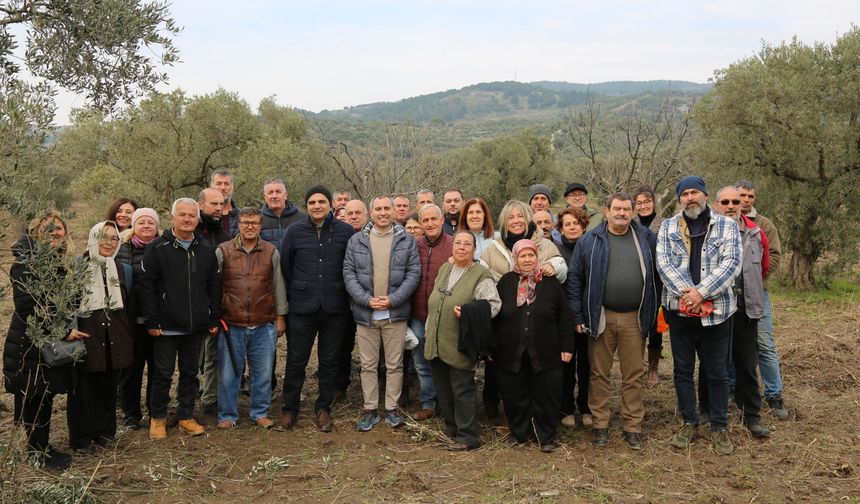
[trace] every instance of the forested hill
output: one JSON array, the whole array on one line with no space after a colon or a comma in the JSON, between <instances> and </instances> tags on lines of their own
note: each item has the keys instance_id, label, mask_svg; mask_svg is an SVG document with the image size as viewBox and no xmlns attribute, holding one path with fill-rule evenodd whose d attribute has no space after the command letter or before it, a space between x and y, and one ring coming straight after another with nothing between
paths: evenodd
<instances>
[{"instance_id":1,"label":"forested hill","mask_svg":"<svg viewBox=\"0 0 860 504\"><path fill-rule=\"evenodd\" d=\"M405 99L395 102L381 102L354 106L332 111L325 110L316 115L321 118L338 119L425 122L437 121L450 122L555 115L569 107L575 108L585 103L590 96L597 102L613 106L620 106L631 101L641 102L645 105L658 102L666 94L680 101L690 101L704 94L712 86L693 82L660 80L656 81L620 81L591 84L545 81L525 83L511 81L476 84L459 89L440 92Z\"/></svg>"}]
</instances>

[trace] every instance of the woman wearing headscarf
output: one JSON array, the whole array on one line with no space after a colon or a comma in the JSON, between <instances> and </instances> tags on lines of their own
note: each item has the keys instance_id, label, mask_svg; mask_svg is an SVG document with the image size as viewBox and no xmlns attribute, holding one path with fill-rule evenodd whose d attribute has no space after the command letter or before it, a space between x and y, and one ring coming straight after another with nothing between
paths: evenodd
<instances>
[{"instance_id":1,"label":"woman wearing headscarf","mask_svg":"<svg viewBox=\"0 0 860 504\"><path fill-rule=\"evenodd\" d=\"M492 354L497 365L499 385L511 433L509 444L516 445L526 442L534 435L542 452L548 453L556 450L555 438L559 417L563 374L562 365L572 359L575 346L573 317L570 312L564 287L554 276L544 276L540 267L538 246L532 240L524 239L513 245L512 254L515 261L514 270L502 276L497 286L502 307L493 324Z\"/></svg>"},{"instance_id":2,"label":"woman wearing headscarf","mask_svg":"<svg viewBox=\"0 0 860 504\"><path fill-rule=\"evenodd\" d=\"M476 240L476 245L474 259L478 260L484 251L493 241L497 237L490 212L487 203L481 198L473 198L466 201L461 212L458 225L458 229L472 232Z\"/></svg>"},{"instance_id":3,"label":"woman wearing headscarf","mask_svg":"<svg viewBox=\"0 0 860 504\"><path fill-rule=\"evenodd\" d=\"M125 197L121 197L114 200L111 204L105 216L105 221L113 221L120 232L126 231L132 227L132 222L133 214L140 206L132 199Z\"/></svg>"},{"instance_id":4,"label":"woman wearing headscarf","mask_svg":"<svg viewBox=\"0 0 860 504\"><path fill-rule=\"evenodd\" d=\"M486 248L480 258L481 264L486 267L497 281L505 274L512 271L514 264L511 250L516 242L523 239L531 239L538 247L539 268L544 276L555 276L561 284L565 282L567 271L567 264L556 246L550 239L544 238L543 233L532 221L532 211L526 203L518 200L511 200L506 203L500 213L498 222L501 228L499 235ZM499 397L495 374L495 364L488 361L485 371L485 381L483 393L484 406L488 417L499 416Z\"/></svg>"},{"instance_id":5,"label":"woman wearing headscarf","mask_svg":"<svg viewBox=\"0 0 860 504\"><path fill-rule=\"evenodd\" d=\"M663 220L656 208L656 198L655 194L651 188L647 186L642 186L634 192L633 196L635 213L634 220L644 226L649 228L656 236L658 233ZM647 381L648 385L655 385L659 382L658 367L662 352L662 344L663 334L655 329L652 334L648 339L647 351L648 357L648 372Z\"/></svg>"},{"instance_id":6,"label":"woman wearing headscarf","mask_svg":"<svg viewBox=\"0 0 860 504\"><path fill-rule=\"evenodd\" d=\"M83 259L88 277L86 289L79 308L78 329L89 335L85 342L87 352L84 361L75 366L76 382L68 401L67 415L70 447L77 452L83 454L94 453L96 445L104 446L113 441L116 433L116 399L119 370L131 366L133 359L133 339L127 309L129 303L126 287L132 269L115 260L119 245L119 232L114 222L106 221L97 224L91 228Z\"/></svg>"},{"instance_id":7,"label":"woman wearing headscarf","mask_svg":"<svg viewBox=\"0 0 860 504\"><path fill-rule=\"evenodd\" d=\"M141 398L143 383L143 372L146 367L146 386L145 405L148 413L150 409L151 386L154 373L154 366L152 362L152 339L145 327L143 317L137 316L133 321L133 365L120 371L120 402L124 415L123 425L133 430L139 429L143 415L141 407ZM129 301L129 313L133 316L138 314L134 292L135 286L140 285L140 279L143 274L141 265L146 246L159 236L159 215L153 208L138 208L132 216L132 227L125 232L120 233L120 246L116 258L120 262L131 266L133 272L131 294Z\"/></svg>"},{"instance_id":8,"label":"woman wearing headscarf","mask_svg":"<svg viewBox=\"0 0 860 504\"><path fill-rule=\"evenodd\" d=\"M564 375L563 379L561 417L563 426L576 426L576 418L575 414L578 407L581 422L583 426L588 427L592 425L591 411L588 406L588 391L590 368L588 357L588 338L585 334L575 333L575 358L563 365ZM579 239L588 228L589 220L588 213L581 207L568 207L559 212L556 227L559 236L554 240L565 260L569 265L572 254ZM574 394L578 382L578 392Z\"/></svg>"},{"instance_id":9,"label":"woman wearing headscarf","mask_svg":"<svg viewBox=\"0 0 860 504\"><path fill-rule=\"evenodd\" d=\"M71 463L71 455L55 450L49 443L50 425L55 395L66 393L71 381L71 366L49 367L43 363L39 347L35 345L28 332L28 319L37 316L37 306L43 306L47 301L33 296L39 289L29 285L34 265L29 262L41 259L55 260L57 264L57 278L65 277L67 270L61 265L63 256L68 254L71 246L65 221L57 211L51 210L31 221L27 234L11 246L15 260L10 269L14 308L3 352L3 377L6 390L15 396L15 420L23 424L27 437L28 449L39 464L51 469L66 469ZM86 337L80 330L70 329L66 340L74 340ZM37 320L36 326L43 327L57 321ZM56 255L49 253L43 247L49 247Z\"/></svg>"},{"instance_id":10,"label":"woman wearing headscarf","mask_svg":"<svg viewBox=\"0 0 860 504\"><path fill-rule=\"evenodd\" d=\"M490 324L489 319L498 313L500 303L491 274L473 260L475 244L472 232L460 230L453 237L453 261L444 263L439 270L432 293L429 297L425 336L425 357L430 364L441 414L445 422L445 434L455 442L448 448L453 451L471 450L480 446L476 409L476 389L474 379L476 365L481 351L480 345L464 345L462 339L467 331L461 324L468 323L472 331L480 331L472 323L476 317L481 321L481 313L485 314L485 335L489 338ZM471 334L479 338L480 334Z\"/></svg>"}]
</instances>

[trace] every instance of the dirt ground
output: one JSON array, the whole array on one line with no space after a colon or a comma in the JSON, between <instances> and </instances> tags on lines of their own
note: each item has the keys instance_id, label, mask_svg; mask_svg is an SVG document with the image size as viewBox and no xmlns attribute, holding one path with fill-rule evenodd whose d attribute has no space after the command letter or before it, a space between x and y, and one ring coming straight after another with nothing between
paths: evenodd
<instances>
[{"instance_id":1,"label":"dirt ground","mask_svg":"<svg viewBox=\"0 0 860 504\"><path fill-rule=\"evenodd\" d=\"M638 453L629 450L620 437L618 366L615 370L610 447L599 449L589 443L590 433L580 428L560 427L560 450L544 455L533 445L509 449L493 424L481 417L483 447L467 454L445 451L439 418L409 424L396 432L381 422L371 433L358 433L354 426L362 404L356 368L347 398L334 406L335 431L326 435L313 428L310 409L317 393L312 360L304 393L306 399L297 429L287 433L258 429L245 419L235 431L210 430L195 439L171 429L167 441L149 441L147 431L119 431L115 445L90 456L76 456L71 469L60 475L29 467L19 454L23 436L11 421L12 397L0 393L0 499L6 502L366 502L709 502L860 502L860 290L835 296L775 292L775 334L782 361L786 403L792 419L779 422L765 407L761 420L774 431L768 440L753 440L740 423L739 412L732 405L730 433L736 449L732 456L717 456L706 438L699 438L688 451L673 450L667 442L682 421L676 413L669 341L665 338L659 385L645 389L645 449ZM56 400L50 441L62 450L68 449L64 397ZM0 303L0 345L4 341L11 303ZM413 389L407 412L418 410ZM282 374L285 342L281 340L279 354ZM280 398L272 406L272 417L279 415ZM247 416L247 403L243 398L240 414Z\"/></svg>"}]
</instances>

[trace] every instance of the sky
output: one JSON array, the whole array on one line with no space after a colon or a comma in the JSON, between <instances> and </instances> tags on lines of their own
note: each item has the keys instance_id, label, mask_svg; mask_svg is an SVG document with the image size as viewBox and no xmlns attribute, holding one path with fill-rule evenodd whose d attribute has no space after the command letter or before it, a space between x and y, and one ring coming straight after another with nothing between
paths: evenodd
<instances>
[{"instance_id":1,"label":"sky","mask_svg":"<svg viewBox=\"0 0 860 504\"><path fill-rule=\"evenodd\" d=\"M175 39L182 62L166 69L171 81L161 89L183 88L189 95L209 94L220 87L237 93L255 109L261 98L274 95L280 104L315 111L382 101L391 101L483 82L513 80L524 82L551 80L585 83L610 81L667 79L707 82L717 70L756 53L764 42L775 45L796 36L805 43L830 42L849 30L860 14L857 0L766 0L652 0L530 1L351 1L173 0L172 14L183 30ZM56 123L67 124L69 109L85 105L83 98L60 92Z\"/></svg>"}]
</instances>

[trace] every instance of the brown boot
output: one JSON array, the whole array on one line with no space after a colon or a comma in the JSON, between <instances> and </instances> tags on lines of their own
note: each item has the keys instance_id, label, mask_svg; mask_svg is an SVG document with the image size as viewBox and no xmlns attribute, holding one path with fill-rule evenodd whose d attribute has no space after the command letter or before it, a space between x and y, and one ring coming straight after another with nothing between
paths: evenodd
<instances>
[{"instance_id":1,"label":"brown boot","mask_svg":"<svg viewBox=\"0 0 860 504\"><path fill-rule=\"evenodd\" d=\"M648 372L647 385L654 386L659 383L658 366L661 355L660 349L655 349L648 347Z\"/></svg>"},{"instance_id":2,"label":"brown boot","mask_svg":"<svg viewBox=\"0 0 860 504\"><path fill-rule=\"evenodd\" d=\"M205 428L198 423L193 417L188 419L184 419L179 421L179 428L183 431L193 436L201 435L205 432Z\"/></svg>"},{"instance_id":3,"label":"brown boot","mask_svg":"<svg viewBox=\"0 0 860 504\"><path fill-rule=\"evenodd\" d=\"M150 429L149 433L150 439L157 440L165 439L167 437L167 433L166 428L167 422L166 418L159 419L151 418L150 421Z\"/></svg>"}]
</instances>

